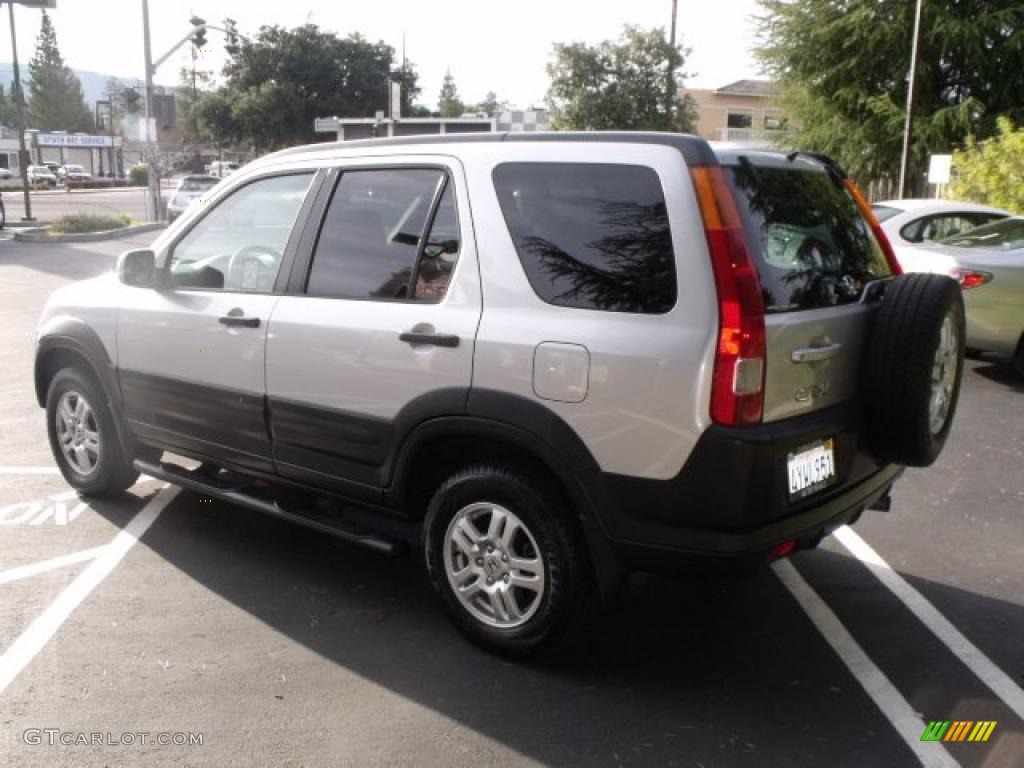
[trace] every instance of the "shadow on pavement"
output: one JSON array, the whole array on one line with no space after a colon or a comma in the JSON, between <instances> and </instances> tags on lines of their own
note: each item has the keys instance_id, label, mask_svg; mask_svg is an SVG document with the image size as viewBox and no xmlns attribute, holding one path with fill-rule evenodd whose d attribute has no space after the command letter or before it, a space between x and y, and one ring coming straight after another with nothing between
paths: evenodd
<instances>
[{"instance_id":1,"label":"shadow on pavement","mask_svg":"<svg viewBox=\"0 0 1024 768\"><path fill-rule=\"evenodd\" d=\"M1009 363L993 362L987 360L973 368L973 372L993 382L1004 386L1011 391L1024 392L1024 377L1017 375Z\"/></svg>"},{"instance_id":2,"label":"shadow on pavement","mask_svg":"<svg viewBox=\"0 0 1024 768\"><path fill-rule=\"evenodd\" d=\"M517 664L484 653L461 638L440 613L417 557L389 559L226 505L198 506L195 496L184 492L144 537L144 544L192 579L318 655L543 763L561 765L637 764L642 765L907 765L913 756L819 636L779 582L769 573L742 580L673 581L656 578L601 618L582 643L537 663Z\"/></svg>"}]
</instances>

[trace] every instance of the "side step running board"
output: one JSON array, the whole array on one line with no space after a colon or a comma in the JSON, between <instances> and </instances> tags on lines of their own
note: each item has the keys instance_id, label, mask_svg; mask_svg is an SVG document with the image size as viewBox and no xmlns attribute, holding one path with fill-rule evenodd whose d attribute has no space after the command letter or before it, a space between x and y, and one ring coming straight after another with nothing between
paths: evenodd
<instances>
[{"instance_id":1,"label":"side step running board","mask_svg":"<svg viewBox=\"0 0 1024 768\"><path fill-rule=\"evenodd\" d=\"M349 527L319 512L314 511L292 512L281 507L275 500L240 487L223 485L214 478L204 474L199 470L191 471L177 465L166 463L156 463L134 460L134 467L142 473L198 493L269 515L384 554L397 554L402 546L401 542L389 539L374 533Z\"/></svg>"}]
</instances>

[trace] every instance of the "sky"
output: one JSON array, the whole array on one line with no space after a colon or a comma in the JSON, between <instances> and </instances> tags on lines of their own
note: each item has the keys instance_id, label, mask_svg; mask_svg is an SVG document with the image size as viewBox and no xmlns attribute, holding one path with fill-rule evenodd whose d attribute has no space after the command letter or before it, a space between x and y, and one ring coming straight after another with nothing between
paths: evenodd
<instances>
[{"instance_id":1,"label":"sky","mask_svg":"<svg viewBox=\"0 0 1024 768\"><path fill-rule=\"evenodd\" d=\"M517 107L542 106L547 83L546 66L553 42L595 42L617 37L624 23L646 27L670 25L671 0L510 0L501 3L485 0L379 0L375 2L343 2L339 0L149 0L153 59L157 58L189 31L188 19L195 12L213 24L228 16L235 19L242 34L254 34L262 24L275 24L292 27L311 22L343 36L357 30L372 40L384 40L401 53L404 32L406 54L420 72L421 103L434 108L444 73L450 69L464 103L480 101L490 89ZM73 68L143 79L142 0L57 0L57 8L50 11L64 59ZM761 11L755 0L679 0L677 33L682 43L693 50L685 68L695 76L685 83L690 87L717 87L741 78L760 76L750 50L753 40L752 16ZM19 60L24 67L32 55L39 28L40 11L16 6ZM156 83L176 85L178 69L188 61L186 45L157 71ZM216 52L204 55L201 64L218 72L223 61L223 35L211 32L208 37ZM0 38L0 61L10 61L10 38L5 17Z\"/></svg>"}]
</instances>

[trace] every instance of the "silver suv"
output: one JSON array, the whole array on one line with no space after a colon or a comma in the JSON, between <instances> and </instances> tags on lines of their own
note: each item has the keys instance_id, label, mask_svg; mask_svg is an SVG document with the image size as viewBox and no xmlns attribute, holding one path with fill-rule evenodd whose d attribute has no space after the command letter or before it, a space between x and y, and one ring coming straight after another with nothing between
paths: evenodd
<instances>
[{"instance_id":1,"label":"silver suv","mask_svg":"<svg viewBox=\"0 0 1024 768\"><path fill-rule=\"evenodd\" d=\"M409 545L422 550L433 586L455 623L474 640L508 654L525 654L572 636L630 570L664 570L695 562L764 562L816 544L831 530L890 503L890 489L905 465L928 465L942 448L953 419L962 368L964 317L958 284L940 275L902 275L869 207L840 169L826 157L717 147L698 138L671 134L560 133L457 136L322 144L283 151L246 166L220 185L206 205L191 208L151 246L122 255L115 274L64 287L52 296L42 315L34 380L55 457L68 483L86 494L115 494L135 482L139 472L388 553Z\"/></svg>"}]
</instances>

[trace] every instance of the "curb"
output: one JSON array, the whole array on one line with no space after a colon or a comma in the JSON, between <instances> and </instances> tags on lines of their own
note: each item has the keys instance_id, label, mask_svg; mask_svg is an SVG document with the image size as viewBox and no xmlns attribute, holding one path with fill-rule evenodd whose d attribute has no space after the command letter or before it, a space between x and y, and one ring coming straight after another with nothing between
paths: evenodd
<instances>
[{"instance_id":1,"label":"curb","mask_svg":"<svg viewBox=\"0 0 1024 768\"><path fill-rule=\"evenodd\" d=\"M126 236L159 230L169 226L164 222L157 222L98 232L57 235L47 235L47 228L33 228L25 232L15 232L13 239L21 242L44 243L79 242L91 242L115 239Z\"/></svg>"}]
</instances>

